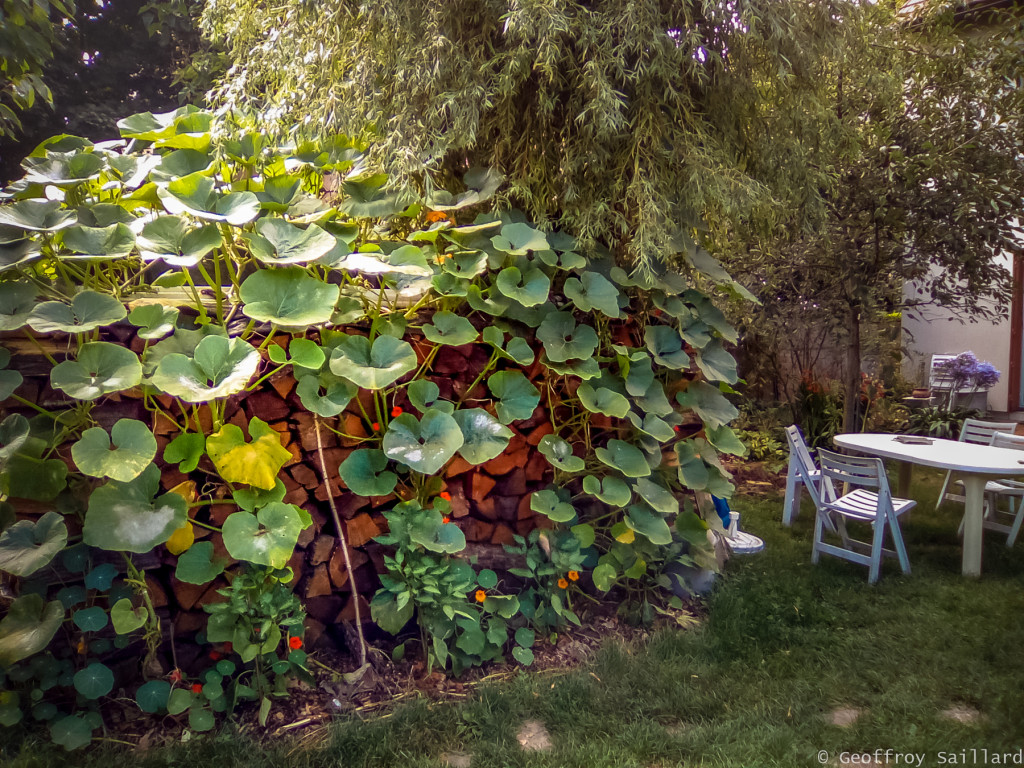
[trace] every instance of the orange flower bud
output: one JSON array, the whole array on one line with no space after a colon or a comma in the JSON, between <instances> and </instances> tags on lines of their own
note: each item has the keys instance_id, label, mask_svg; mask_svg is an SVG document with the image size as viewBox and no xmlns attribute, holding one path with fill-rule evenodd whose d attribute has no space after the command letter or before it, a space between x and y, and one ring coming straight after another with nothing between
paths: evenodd
<instances>
[{"instance_id":1,"label":"orange flower bud","mask_svg":"<svg viewBox=\"0 0 1024 768\"><path fill-rule=\"evenodd\" d=\"M480 589L475 592L475 600L480 603L484 602L487 596L484 590Z\"/></svg>"}]
</instances>

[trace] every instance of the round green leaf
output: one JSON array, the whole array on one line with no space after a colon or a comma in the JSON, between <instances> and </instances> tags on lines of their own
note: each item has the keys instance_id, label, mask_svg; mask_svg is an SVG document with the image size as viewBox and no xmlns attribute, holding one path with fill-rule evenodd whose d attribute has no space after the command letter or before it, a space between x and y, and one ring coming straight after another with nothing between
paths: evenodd
<instances>
[{"instance_id":1,"label":"round green leaf","mask_svg":"<svg viewBox=\"0 0 1024 768\"><path fill-rule=\"evenodd\" d=\"M10 331L17 330L25 325L34 308L37 291L33 284L15 281L0 282L0 331Z\"/></svg>"},{"instance_id":2,"label":"round green leaf","mask_svg":"<svg viewBox=\"0 0 1024 768\"><path fill-rule=\"evenodd\" d=\"M554 522L563 523L573 520L576 516L576 512L572 504L562 501L556 492L552 490L535 491L531 496L531 510L543 514Z\"/></svg>"},{"instance_id":3,"label":"round green leaf","mask_svg":"<svg viewBox=\"0 0 1024 768\"><path fill-rule=\"evenodd\" d=\"M53 742L60 745L68 752L88 745L92 739L93 727L82 715L69 715L58 720L50 725L50 734Z\"/></svg>"},{"instance_id":4,"label":"round green leaf","mask_svg":"<svg viewBox=\"0 0 1024 768\"><path fill-rule=\"evenodd\" d=\"M30 575L49 563L66 546L68 535L67 528L61 515L53 510L47 512L36 522L21 520L6 528L0 536L0 570L22 577Z\"/></svg>"},{"instance_id":5,"label":"round green leaf","mask_svg":"<svg viewBox=\"0 0 1024 768\"><path fill-rule=\"evenodd\" d=\"M571 531L579 543L580 549L585 549L592 546L596 538L596 534L594 528L590 525L585 523L572 526Z\"/></svg>"},{"instance_id":6,"label":"round green leaf","mask_svg":"<svg viewBox=\"0 0 1024 768\"><path fill-rule=\"evenodd\" d=\"M326 370L315 373L309 373L299 376L296 391L303 406L308 410L325 418L337 416L345 409L357 391L357 387L348 380L341 378Z\"/></svg>"},{"instance_id":7,"label":"round green leaf","mask_svg":"<svg viewBox=\"0 0 1024 768\"><path fill-rule=\"evenodd\" d=\"M629 411L630 405L626 397L619 393L604 387L595 387L588 382L582 382L577 391L577 395L585 408L594 413L598 413L617 418L624 418Z\"/></svg>"},{"instance_id":8,"label":"round green leaf","mask_svg":"<svg viewBox=\"0 0 1024 768\"><path fill-rule=\"evenodd\" d=\"M411 413L404 413L392 420L383 440L382 446L385 454L391 459L402 462L414 470L426 474L434 474L447 462L464 443L462 431L453 417L436 409L429 409L419 422Z\"/></svg>"},{"instance_id":9,"label":"round green leaf","mask_svg":"<svg viewBox=\"0 0 1024 768\"><path fill-rule=\"evenodd\" d=\"M727 453L738 456L745 456L747 452L747 448L740 440L732 428L726 425L723 425L715 428L706 428L705 433L710 444L721 453Z\"/></svg>"},{"instance_id":10,"label":"round green leaf","mask_svg":"<svg viewBox=\"0 0 1024 768\"><path fill-rule=\"evenodd\" d=\"M149 616L148 610L145 606L133 607L131 600L127 598L122 598L115 603L111 609L110 618L115 632L120 635L129 634L143 626L146 622Z\"/></svg>"},{"instance_id":11,"label":"round green leaf","mask_svg":"<svg viewBox=\"0 0 1024 768\"><path fill-rule=\"evenodd\" d=\"M175 575L178 580L193 584L208 584L223 571L228 561L222 558L215 558L213 541L201 541L195 543L187 550L178 557Z\"/></svg>"},{"instance_id":12,"label":"round green leaf","mask_svg":"<svg viewBox=\"0 0 1024 768\"><path fill-rule=\"evenodd\" d=\"M643 453L636 447L621 440L613 439L608 442L607 447L597 448L595 452L597 458L605 464L621 472L628 477L634 478L648 476L650 472L650 467Z\"/></svg>"},{"instance_id":13,"label":"round green leaf","mask_svg":"<svg viewBox=\"0 0 1024 768\"><path fill-rule=\"evenodd\" d=\"M128 315L128 321L139 328L138 337L149 340L163 337L173 331L179 314L179 309L171 307L166 307L160 304L148 304L135 307Z\"/></svg>"},{"instance_id":14,"label":"round green leaf","mask_svg":"<svg viewBox=\"0 0 1024 768\"><path fill-rule=\"evenodd\" d=\"M187 518L187 501L180 495L172 492L154 499L160 488L160 470L151 463L138 477L127 483L111 481L92 492L82 533L86 544L102 549L143 553L166 541L174 531L183 526Z\"/></svg>"},{"instance_id":15,"label":"round green leaf","mask_svg":"<svg viewBox=\"0 0 1024 768\"><path fill-rule=\"evenodd\" d=\"M60 301L48 301L37 305L28 319L28 323L33 330L42 333L57 332L80 333L117 322L126 316L125 306L112 296L85 289L74 297L70 306Z\"/></svg>"},{"instance_id":16,"label":"round green leaf","mask_svg":"<svg viewBox=\"0 0 1024 768\"><path fill-rule=\"evenodd\" d=\"M255 487L237 488L232 492L232 497L241 509L252 512L258 508L272 502L281 502L287 493L284 483L278 477L272 489L263 489Z\"/></svg>"},{"instance_id":17,"label":"round green leaf","mask_svg":"<svg viewBox=\"0 0 1024 768\"><path fill-rule=\"evenodd\" d=\"M411 405L423 414L427 409L435 405L439 396L439 388L435 382L425 379L418 379L411 382L407 389L407 394Z\"/></svg>"},{"instance_id":18,"label":"round green leaf","mask_svg":"<svg viewBox=\"0 0 1024 768\"><path fill-rule=\"evenodd\" d=\"M233 424L227 424L206 439L207 452L221 476L227 482L242 483L267 490L274 489L278 474L285 463L291 458L291 454L281 443L281 435L261 420L254 417L248 426L252 442L246 443L241 429Z\"/></svg>"},{"instance_id":19,"label":"round green leaf","mask_svg":"<svg viewBox=\"0 0 1024 768\"><path fill-rule=\"evenodd\" d=\"M503 225L500 234L491 238L492 245L497 249L510 255L519 256L527 255L530 251L545 251L550 250L550 246L544 233L531 227L527 224L518 222Z\"/></svg>"},{"instance_id":20,"label":"round green leaf","mask_svg":"<svg viewBox=\"0 0 1024 768\"><path fill-rule=\"evenodd\" d=\"M189 709L195 698L191 691L185 688L176 688L171 691L167 701L167 712L172 716L180 714Z\"/></svg>"},{"instance_id":21,"label":"round green leaf","mask_svg":"<svg viewBox=\"0 0 1024 768\"><path fill-rule=\"evenodd\" d=\"M639 478L634 485L635 490L650 506L658 512L665 515L673 515L678 513L680 505L678 500L668 489L648 478Z\"/></svg>"},{"instance_id":22,"label":"round green leaf","mask_svg":"<svg viewBox=\"0 0 1024 768\"><path fill-rule=\"evenodd\" d=\"M624 520L630 529L647 537L653 544L661 546L670 544L672 540L671 530L665 520L646 505L631 505Z\"/></svg>"},{"instance_id":23,"label":"round green leaf","mask_svg":"<svg viewBox=\"0 0 1024 768\"><path fill-rule=\"evenodd\" d=\"M388 460L383 451L376 449L360 449L352 452L340 465L338 471L342 480L351 491L360 496L387 496L393 491L397 482L397 474L385 470L388 464Z\"/></svg>"},{"instance_id":24,"label":"round green leaf","mask_svg":"<svg viewBox=\"0 0 1024 768\"><path fill-rule=\"evenodd\" d=\"M606 592L610 590L617 578L617 573L615 568L610 563L602 562L597 565L593 572L592 576L595 587L602 592Z\"/></svg>"},{"instance_id":25,"label":"round green leaf","mask_svg":"<svg viewBox=\"0 0 1024 768\"><path fill-rule=\"evenodd\" d=\"M166 463L178 464L179 471L187 474L195 470L205 451L206 436L201 433L183 433L174 438L165 448L163 458Z\"/></svg>"},{"instance_id":26,"label":"round green leaf","mask_svg":"<svg viewBox=\"0 0 1024 768\"><path fill-rule=\"evenodd\" d=\"M622 507L629 503L632 497L631 491L628 485L618 477L608 476L602 479L592 475L583 478L583 486L584 492L597 498L607 504L617 507Z\"/></svg>"},{"instance_id":27,"label":"round green leaf","mask_svg":"<svg viewBox=\"0 0 1024 768\"><path fill-rule=\"evenodd\" d=\"M488 378L488 386L493 395L499 399L496 405L497 418L504 424L508 424L514 421L530 418L540 401L540 394L536 387L519 371L499 371Z\"/></svg>"},{"instance_id":28,"label":"round green leaf","mask_svg":"<svg viewBox=\"0 0 1024 768\"><path fill-rule=\"evenodd\" d=\"M494 286L484 289L477 285L469 285L466 289L466 298L467 302L473 310L486 313L495 316L501 316L511 305L511 301L502 295Z\"/></svg>"},{"instance_id":29,"label":"round green leaf","mask_svg":"<svg viewBox=\"0 0 1024 768\"><path fill-rule=\"evenodd\" d=\"M325 323L330 320L339 296L339 287L319 280L309 275L299 266L272 270L259 270L243 281L239 295L244 304L242 312L254 320L273 323L281 327L298 328Z\"/></svg>"},{"instance_id":30,"label":"round green leaf","mask_svg":"<svg viewBox=\"0 0 1024 768\"><path fill-rule=\"evenodd\" d=\"M254 256L263 263L273 265L283 265L305 263L314 261L330 251L338 243L333 236L313 223L304 229L279 218L262 218L256 224L256 231L260 234L250 238L250 247Z\"/></svg>"},{"instance_id":31,"label":"round green leaf","mask_svg":"<svg viewBox=\"0 0 1024 768\"><path fill-rule=\"evenodd\" d=\"M59 201L47 201L28 199L0 207L0 225L6 225L19 229L41 232L52 232L71 226L76 220L75 210L65 209Z\"/></svg>"},{"instance_id":32,"label":"round green leaf","mask_svg":"<svg viewBox=\"0 0 1024 768\"><path fill-rule=\"evenodd\" d=\"M598 337L593 328L587 325L577 325L570 312L550 312L537 330L536 336L543 343L545 352L548 358L555 363L564 362L571 359L586 359L593 355L599 343Z\"/></svg>"},{"instance_id":33,"label":"round green leaf","mask_svg":"<svg viewBox=\"0 0 1024 768\"><path fill-rule=\"evenodd\" d=\"M135 478L152 462L157 450L156 438L142 422L132 419L119 419L112 428L110 435L101 427L94 427L85 431L82 436L72 447L72 457L81 472L92 477L106 477L126 483Z\"/></svg>"},{"instance_id":34,"label":"round green leaf","mask_svg":"<svg viewBox=\"0 0 1024 768\"><path fill-rule=\"evenodd\" d=\"M142 379L142 367L137 355L129 349L116 344L105 342L89 342L81 346L77 359L61 362L51 370L50 379L52 387L78 400L94 400L103 395L128 389L139 384Z\"/></svg>"},{"instance_id":35,"label":"round green leaf","mask_svg":"<svg viewBox=\"0 0 1024 768\"><path fill-rule=\"evenodd\" d=\"M152 384L165 393L193 403L203 402L228 396L242 391L260 364L260 355L253 346L239 338L228 338L210 335L202 339L195 348L191 356L178 353L167 354L160 361L151 377Z\"/></svg>"},{"instance_id":36,"label":"round green leaf","mask_svg":"<svg viewBox=\"0 0 1024 768\"><path fill-rule=\"evenodd\" d=\"M114 679L112 671L105 665L98 662L94 662L74 675L74 687L86 699L94 700L106 695L113 689Z\"/></svg>"},{"instance_id":37,"label":"round green leaf","mask_svg":"<svg viewBox=\"0 0 1024 768\"><path fill-rule=\"evenodd\" d=\"M94 606L75 611L72 618L76 626L84 632L96 632L105 628L108 623L108 617L106 612L102 607Z\"/></svg>"},{"instance_id":38,"label":"round green leaf","mask_svg":"<svg viewBox=\"0 0 1024 768\"><path fill-rule=\"evenodd\" d=\"M295 338L288 345L288 354L293 365L313 371L319 370L326 361L326 356L323 348L311 340L300 338Z\"/></svg>"},{"instance_id":39,"label":"round green leaf","mask_svg":"<svg viewBox=\"0 0 1024 768\"><path fill-rule=\"evenodd\" d=\"M569 472L578 472L585 468L585 461L581 458L573 455L572 445L559 436L550 434L542 437L538 445L539 450L547 459L550 464L558 469Z\"/></svg>"},{"instance_id":40,"label":"round green leaf","mask_svg":"<svg viewBox=\"0 0 1024 768\"><path fill-rule=\"evenodd\" d=\"M571 277L566 280L564 286L564 293L580 311L588 313L597 310L612 318L619 318L621 313L618 305L619 291L613 284L600 274L588 271L583 273L581 280Z\"/></svg>"},{"instance_id":41,"label":"round green leaf","mask_svg":"<svg viewBox=\"0 0 1024 768\"><path fill-rule=\"evenodd\" d=\"M169 265L184 267L196 266L209 253L223 244L222 236L215 224L193 227L182 216L161 216L145 224L139 236L137 242L141 258L147 261L161 259Z\"/></svg>"},{"instance_id":42,"label":"round green leaf","mask_svg":"<svg viewBox=\"0 0 1024 768\"><path fill-rule=\"evenodd\" d=\"M536 306L542 304L547 300L550 288L550 279L540 270L536 268L529 269L524 275L517 267L511 266L500 271L494 284L503 295L527 307Z\"/></svg>"},{"instance_id":43,"label":"round green leaf","mask_svg":"<svg viewBox=\"0 0 1024 768\"><path fill-rule=\"evenodd\" d=\"M345 336L333 350L329 366L332 373L347 379L360 387L373 390L381 389L417 367L417 360L415 352L409 344L390 336L377 336L372 343L368 338L359 336Z\"/></svg>"},{"instance_id":44,"label":"round green leaf","mask_svg":"<svg viewBox=\"0 0 1024 768\"><path fill-rule=\"evenodd\" d=\"M518 645L524 648L528 648L532 647L535 641L535 632L527 627L519 627L515 633L515 640Z\"/></svg>"},{"instance_id":45,"label":"round green leaf","mask_svg":"<svg viewBox=\"0 0 1024 768\"><path fill-rule=\"evenodd\" d=\"M85 575L84 582L86 588L101 591L106 591L111 588L113 580L118 575L118 570L116 566L111 563L102 563L92 567Z\"/></svg>"},{"instance_id":46,"label":"round green leaf","mask_svg":"<svg viewBox=\"0 0 1024 768\"><path fill-rule=\"evenodd\" d=\"M103 227L73 226L63 232L63 245L81 258L118 258L126 256L131 253L135 246L135 237L131 229L124 223L116 223Z\"/></svg>"},{"instance_id":47,"label":"round green leaf","mask_svg":"<svg viewBox=\"0 0 1024 768\"><path fill-rule=\"evenodd\" d=\"M697 354L697 365L708 379L725 381L731 385L738 381L737 365L734 357L725 349L720 340L715 339Z\"/></svg>"},{"instance_id":48,"label":"round green leaf","mask_svg":"<svg viewBox=\"0 0 1024 768\"><path fill-rule=\"evenodd\" d=\"M471 464L481 464L501 454L507 446L513 434L509 428L503 425L484 409L474 408L455 411L453 417L462 431L464 442L458 450L459 454Z\"/></svg>"},{"instance_id":49,"label":"round green leaf","mask_svg":"<svg viewBox=\"0 0 1024 768\"><path fill-rule=\"evenodd\" d=\"M421 248L411 245L404 245L387 254L379 251L351 253L345 256L336 268L354 272L364 275L384 275L392 277L430 277L434 272L427 263L425 254Z\"/></svg>"},{"instance_id":50,"label":"round green leaf","mask_svg":"<svg viewBox=\"0 0 1024 768\"><path fill-rule=\"evenodd\" d=\"M487 569L482 569L477 575L477 582L482 589L492 589L497 585L498 581L497 575L493 570Z\"/></svg>"},{"instance_id":51,"label":"round green leaf","mask_svg":"<svg viewBox=\"0 0 1024 768\"><path fill-rule=\"evenodd\" d=\"M541 362L548 368L557 374L564 376L575 376L585 380L597 378L601 375L601 369L596 359L592 358L588 358L584 360L572 360L561 363L557 363L550 360L546 354L542 354Z\"/></svg>"},{"instance_id":52,"label":"round green leaf","mask_svg":"<svg viewBox=\"0 0 1024 768\"><path fill-rule=\"evenodd\" d=\"M435 343L459 346L476 340L479 333L468 319L448 311L442 311L435 314L432 319L432 323L423 326L423 332L427 339Z\"/></svg>"},{"instance_id":53,"label":"round green leaf","mask_svg":"<svg viewBox=\"0 0 1024 768\"><path fill-rule=\"evenodd\" d=\"M42 650L48 645L64 619L64 610L62 604L56 600L46 603L42 597L37 594L26 594L15 599L9 606L6 614L0 622L0 667L9 667L18 661L29 657Z\"/></svg>"},{"instance_id":54,"label":"round green leaf","mask_svg":"<svg viewBox=\"0 0 1024 768\"><path fill-rule=\"evenodd\" d=\"M156 714L166 709L171 691L170 683L163 680L151 680L140 686L136 693L136 701L142 711L152 714Z\"/></svg>"},{"instance_id":55,"label":"round green leaf","mask_svg":"<svg viewBox=\"0 0 1024 768\"><path fill-rule=\"evenodd\" d=\"M723 426L737 417L740 413L735 406L727 400L718 388L702 381L696 381L689 384L686 390L677 394L676 399L681 406L695 411L705 425L712 428Z\"/></svg>"},{"instance_id":56,"label":"round green leaf","mask_svg":"<svg viewBox=\"0 0 1024 768\"><path fill-rule=\"evenodd\" d=\"M690 363L689 355L682 348L682 339L676 329L663 325L646 327L644 337L646 346L651 353L655 362L660 365L675 370L686 369Z\"/></svg>"},{"instance_id":57,"label":"round green leaf","mask_svg":"<svg viewBox=\"0 0 1024 768\"><path fill-rule=\"evenodd\" d=\"M103 156L96 153L80 151L58 151L50 149L45 151L45 156L30 156L21 163L26 170L26 180L37 184L59 186L70 186L86 181L99 175L105 164Z\"/></svg>"},{"instance_id":58,"label":"round green leaf","mask_svg":"<svg viewBox=\"0 0 1024 768\"><path fill-rule=\"evenodd\" d=\"M285 567L294 550L299 535L304 527L298 511L293 505L273 502L260 509L256 515L242 511L229 515L223 526L223 540L230 555L237 559L277 568Z\"/></svg>"},{"instance_id":59,"label":"round green leaf","mask_svg":"<svg viewBox=\"0 0 1024 768\"><path fill-rule=\"evenodd\" d=\"M525 648L516 644L511 650L512 656L520 663L524 666L529 666L534 662L535 658L534 652L529 648Z\"/></svg>"}]
</instances>

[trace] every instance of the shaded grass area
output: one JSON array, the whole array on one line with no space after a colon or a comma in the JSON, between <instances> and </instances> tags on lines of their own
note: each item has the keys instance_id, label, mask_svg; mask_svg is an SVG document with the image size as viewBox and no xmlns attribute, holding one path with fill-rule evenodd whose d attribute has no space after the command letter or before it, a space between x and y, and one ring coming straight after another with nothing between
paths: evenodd
<instances>
[{"instance_id":1,"label":"shaded grass area","mask_svg":"<svg viewBox=\"0 0 1024 768\"><path fill-rule=\"evenodd\" d=\"M767 541L765 553L731 560L727 574L710 598L708 622L696 631L658 630L644 647L631 649L608 643L590 666L564 675L524 674L512 682L479 689L472 699L454 703L418 702L397 707L390 716L367 723L340 722L305 740L256 745L229 730L179 746L129 756L133 766L346 766L439 766L443 751L469 752L474 767L773 766L819 766L818 752L893 750L926 753L925 766L940 765L939 750L958 754L963 750L1015 751L1024 746L1024 548L1006 549L1003 535L986 533L983 579L976 581L961 578L957 504L934 510L940 475L920 470L912 493L920 504L903 526L914 573L902 577L894 560L886 563L880 584L868 586L866 568L829 558L812 567L809 558L813 515L808 503L793 529L781 527L781 497L738 497L732 505L743 513L743 526ZM110 747L70 755L31 738L0 752L0 764L20 768L55 765L108 766L127 757ZM520 724L529 718L544 722L555 745L551 752L524 753L515 737ZM840 705L865 710L851 728L829 725L828 714ZM942 716L943 709L962 704L981 711L979 721L963 725Z\"/></svg>"}]
</instances>

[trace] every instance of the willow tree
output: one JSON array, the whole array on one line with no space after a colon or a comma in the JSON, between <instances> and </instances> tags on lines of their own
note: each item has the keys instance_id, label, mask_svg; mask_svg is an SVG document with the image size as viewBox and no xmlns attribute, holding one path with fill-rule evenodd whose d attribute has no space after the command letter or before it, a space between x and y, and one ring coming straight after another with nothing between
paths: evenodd
<instances>
[{"instance_id":1,"label":"willow tree","mask_svg":"<svg viewBox=\"0 0 1024 768\"><path fill-rule=\"evenodd\" d=\"M738 222L771 214L778 182L803 175L797 135L775 136L768 145L750 146L762 133L753 129L766 94L800 89L813 69L804 62L819 57L841 30L839 3L766 0L681 1L449 0L439 3L279 0L209 0L202 21L207 34L230 50L235 64L213 97L224 109L253 112L264 127L313 133L374 131L376 160L388 173L430 195L434 188L451 188L470 166L496 167L507 179L503 196L536 220L568 228L586 241L601 241L642 274L657 269L660 262L729 231ZM771 153L786 174L753 175L743 157Z\"/></svg>"}]
</instances>

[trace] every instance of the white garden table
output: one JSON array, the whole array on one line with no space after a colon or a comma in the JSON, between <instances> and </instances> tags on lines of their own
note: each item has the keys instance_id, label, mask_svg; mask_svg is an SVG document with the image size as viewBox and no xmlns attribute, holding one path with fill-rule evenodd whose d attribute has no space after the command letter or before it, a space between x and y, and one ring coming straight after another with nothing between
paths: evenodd
<instances>
[{"instance_id":1,"label":"white garden table","mask_svg":"<svg viewBox=\"0 0 1024 768\"><path fill-rule=\"evenodd\" d=\"M989 480L1014 476L1024 476L1024 457L1019 450L971 444L952 440L934 439L928 444L913 444L898 442L895 434L841 434L835 436L834 442L837 446L864 454L897 460L900 464L897 496L906 498L909 491L912 464L917 464L951 471L960 475L965 487L965 513L962 570L963 575L976 577L981 575L983 525L983 505L985 484Z\"/></svg>"}]
</instances>

